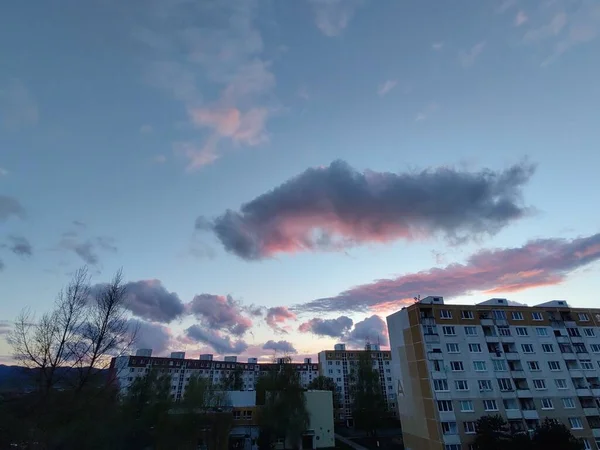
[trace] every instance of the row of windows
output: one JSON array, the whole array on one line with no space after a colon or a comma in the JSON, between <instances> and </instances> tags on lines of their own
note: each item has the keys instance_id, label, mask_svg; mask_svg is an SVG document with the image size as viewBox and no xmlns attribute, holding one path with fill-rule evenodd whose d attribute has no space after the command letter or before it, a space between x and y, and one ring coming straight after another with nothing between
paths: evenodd
<instances>
[{"instance_id":1,"label":"row of windows","mask_svg":"<svg viewBox=\"0 0 600 450\"><path fill-rule=\"evenodd\" d=\"M505 399L501 401L505 410L522 410L521 406L523 406L525 410L535 409L535 404L533 404L531 399L523 399L521 402L517 399ZM475 412L474 406L472 400L461 400L457 402L461 413L468 413ZM437 407L439 412L453 412L454 410L453 402L449 400L437 400ZM494 412L499 411L497 400L489 399L491 400L483 400L483 407L486 412ZM574 399L570 397L560 398L564 409L575 409L576 407ZM541 398L542 410L550 410L555 409L552 398Z\"/></svg>"},{"instance_id":2,"label":"row of windows","mask_svg":"<svg viewBox=\"0 0 600 450\"><path fill-rule=\"evenodd\" d=\"M461 444L444 444L444 450L464 450ZM592 447L590 443L587 439L579 439L583 446L583 450L592 450ZM470 450L476 450L476 444L469 444L467 448ZM596 448L600 448L600 438L596 438ZM573 429L578 429L577 427Z\"/></svg>"},{"instance_id":3,"label":"row of windows","mask_svg":"<svg viewBox=\"0 0 600 450\"><path fill-rule=\"evenodd\" d=\"M453 422L441 422L441 427L443 435L453 435L458 434L458 430L457 423L452 421ZM467 421L463 423L463 429L465 434L476 434L476 421ZM569 417L569 423L572 430L578 430L583 428L583 424L581 418L577 417Z\"/></svg>"},{"instance_id":4,"label":"row of windows","mask_svg":"<svg viewBox=\"0 0 600 450\"><path fill-rule=\"evenodd\" d=\"M477 330L477 326L464 326L464 335L472 337L478 335ZM455 326L442 326L442 331L445 336L453 336L457 335ZM535 327L536 335L540 337L548 337L549 335L547 327ZM514 327L517 336L528 336L529 332L527 327ZM499 335L504 336L510 336L511 334L509 326L499 326L498 329ZM572 337L582 337L578 328L567 328L567 333ZM580 328L583 330L585 337L596 337L594 328ZM425 334L434 334L434 327L426 324L424 327ZM492 336L497 335L494 333L488 335Z\"/></svg>"},{"instance_id":5,"label":"row of windows","mask_svg":"<svg viewBox=\"0 0 600 450\"><path fill-rule=\"evenodd\" d=\"M486 379L481 379L476 381L479 392L489 392L493 390L493 385L492 380ZM434 379L434 391L439 392L449 392L448 379ZM514 390L512 379L508 378L497 379L498 385L501 391L509 391ZM546 379L532 379L534 389L539 390L546 390L547 386ZM455 388L461 391L465 391L469 390L468 380L455 380ZM557 389L564 390L568 389L567 379L554 379L554 383ZM528 389L527 380L523 379L515 380L517 389ZM576 383L575 388L585 388L585 383L582 382L583 378L577 378L572 380ZM590 381L590 386L597 388L592 384Z\"/></svg>"},{"instance_id":6,"label":"row of windows","mask_svg":"<svg viewBox=\"0 0 600 450\"><path fill-rule=\"evenodd\" d=\"M492 310L492 318L499 320L506 320L507 316L506 311L502 310ZM452 310L446 309L439 309L439 315L440 319L452 319L453 317ZM474 310L461 310L461 319L471 320L474 319ZM537 321L544 321L543 312L532 311L531 316L532 320ZM524 316L522 311L512 311L511 316L512 320L524 320ZM591 317L586 313L578 313L578 319L582 322L589 322ZM486 311L480 311L478 313L484 317L489 313Z\"/></svg>"}]
</instances>

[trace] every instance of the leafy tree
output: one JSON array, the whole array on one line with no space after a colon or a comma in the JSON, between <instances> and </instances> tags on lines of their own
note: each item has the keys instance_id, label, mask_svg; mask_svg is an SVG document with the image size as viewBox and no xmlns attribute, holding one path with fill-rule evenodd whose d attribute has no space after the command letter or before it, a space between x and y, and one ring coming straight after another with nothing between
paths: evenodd
<instances>
[{"instance_id":1,"label":"leafy tree","mask_svg":"<svg viewBox=\"0 0 600 450\"><path fill-rule=\"evenodd\" d=\"M475 444L477 449L482 450L505 450L511 448L511 434L508 429L508 423L499 415L487 415L489 416L484 416L477 420L476 425L476 433Z\"/></svg>"},{"instance_id":2,"label":"leafy tree","mask_svg":"<svg viewBox=\"0 0 600 450\"><path fill-rule=\"evenodd\" d=\"M356 367L351 374L352 411L356 428L364 430L371 436L376 437L377 433L386 410L385 400L382 393L378 370L373 369L372 355L370 351L364 351L360 356Z\"/></svg>"},{"instance_id":3,"label":"leafy tree","mask_svg":"<svg viewBox=\"0 0 600 450\"><path fill-rule=\"evenodd\" d=\"M536 429L532 439L533 443L532 449L540 450L544 449L551 450L555 449L566 450L583 450L584 446L570 431L564 424L554 419L546 418L538 428Z\"/></svg>"},{"instance_id":4,"label":"leafy tree","mask_svg":"<svg viewBox=\"0 0 600 450\"><path fill-rule=\"evenodd\" d=\"M235 369L230 371L222 380L222 389L228 391L239 391L243 389L243 367L240 365L236 365Z\"/></svg>"},{"instance_id":5,"label":"leafy tree","mask_svg":"<svg viewBox=\"0 0 600 450\"><path fill-rule=\"evenodd\" d=\"M263 431L271 439L277 437L284 439L284 448L288 441L294 443L299 443L302 435L309 426L309 416L306 406L306 400L298 373L286 358L286 362L280 365L278 370L260 378L257 383L257 402L263 404L259 417L259 423Z\"/></svg>"},{"instance_id":6,"label":"leafy tree","mask_svg":"<svg viewBox=\"0 0 600 450\"><path fill-rule=\"evenodd\" d=\"M308 390L327 390L332 392L334 409L341 406L340 404L339 393L337 392L336 385L332 378L327 377L321 375L311 381L311 382L308 386Z\"/></svg>"}]
</instances>

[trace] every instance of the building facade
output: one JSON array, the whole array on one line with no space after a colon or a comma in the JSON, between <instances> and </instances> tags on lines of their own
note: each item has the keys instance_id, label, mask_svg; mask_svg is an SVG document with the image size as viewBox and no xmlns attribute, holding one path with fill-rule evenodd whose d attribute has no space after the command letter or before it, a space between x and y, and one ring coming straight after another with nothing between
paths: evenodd
<instances>
[{"instance_id":1,"label":"building facade","mask_svg":"<svg viewBox=\"0 0 600 450\"><path fill-rule=\"evenodd\" d=\"M190 377L199 376L209 379L214 385L219 385L236 370L240 371L243 384L241 390L246 391L254 390L256 383L260 377L272 371L279 370L281 364L291 364L299 374L300 381L303 387L307 387L313 379L319 375L318 364L312 362L311 358L305 358L304 363L287 363L282 357L274 363L258 363L256 358L248 358L247 362L238 362L235 356L225 357L223 361L215 361L212 354L202 354L199 359L185 359L185 352L173 352L170 357L152 357L152 349L139 349L134 356L122 356L114 358L111 363L112 376L118 384L121 392L125 393L136 378L144 376L151 370L157 370L162 374L169 374L171 378L172 397L176 400L180 400L183 396Z\"/></svg>"},{"instance_id":2,"label":"building facade","mask_svg":"<svg viewBox=\"0 0 600 450\"><path fill-rule=\"evenodd\" d=\"M442 296L426 298L387 317L390 342L394 388L398 395L397 407L403 430L404 445L407 450L470 450L474 438L476 420L485 415L499 414L506 419L512 432L526 432L532 430L546 417L560 420L590 449L600 448L600 309L571 308L565 301L553 301L530 307L513 305L505 299L493 299L474 305L445 305Z\"/></svg>"},{"instance_id":3,"label":"building facade","mask_svg":"<svg viewBox=\"0 0 600 450\"><path fill-rule=\"evenodd\" d=\"M375 344L367 345L364 350L346 350L345 344L336 344L333 350L322 351L318 354L320 374L332 379L336 385L337 396L341 404L335 407L335 420L345 422L352 426L352 407L351 398L352 370L357 366L361 353L370 352L373 362L373 367L378 373L383 397L389 412L396 415L396 392L393 383L390 351L380 349L379 345Z\"/></svg>"}]
</instances>

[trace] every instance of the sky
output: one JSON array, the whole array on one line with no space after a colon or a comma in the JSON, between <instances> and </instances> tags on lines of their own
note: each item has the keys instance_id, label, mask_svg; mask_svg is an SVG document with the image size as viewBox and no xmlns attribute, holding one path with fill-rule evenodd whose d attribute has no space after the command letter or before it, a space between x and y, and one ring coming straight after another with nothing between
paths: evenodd
<instances>
[{"instance_id":1,"label":"sky","mask_svg":"<svg viewBox=\"0 0 600 450\"><path fill-rule=\"evenodd\" d=\"M496 296L531 305L560 298L577 307L595 307L600 286L600 209L598 205L600 154L600 3L595 0L498 0L461 2L372 0L130 0L61 0L53 2L6 2L0 8L0 234L0 362L11 363L11 350L5 339L22 307L44 314L77 268L87 265L93 284L106 282L122 267L130 319L141 327L137 347L152 347L156 356L183 349L190 358L202 353L268 359L283 353L299 359L342 342L359 349L367 342L388 344L385 316L413 302L415 296L440 295L452 303L476 303Z\"/></svg>"}]
</instances>

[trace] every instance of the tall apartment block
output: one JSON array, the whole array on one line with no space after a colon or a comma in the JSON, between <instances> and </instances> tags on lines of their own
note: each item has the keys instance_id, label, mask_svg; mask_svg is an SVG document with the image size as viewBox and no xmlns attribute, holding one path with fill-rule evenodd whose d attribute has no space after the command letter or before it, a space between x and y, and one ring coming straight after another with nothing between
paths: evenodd
<instances>
[{"instance_id":1,"label":"tall apartment block","mask_svg":"<svg viewBox=\"0 0 600 450\"><path fill-rule=\"evenodd\" d=\"M496 298L473 305L444 304L443 297L428 297L387 317L390 340L393 376L398 394L397 404L407 450L470 450L474 437L476 420L485 415L499 414L505 418L513 432L526 432L533 429L546 417L561 420L584 444L586 449L600 448L600 309L571 308L565 301L552 301L531 307L513 305L505 299Z\"/></svg>"},{"instance_id":2,"label":"tall apartment block","mask_svg":"<svg viewBox=\"0 0 600 450\"><path fill-rule=\"evenodd\" d=\"M191 376L201 376L209 379L215 384L219 384L232 372L237 369L242 368L243 390L254 390L259 377L280 368L281 364L292 364L299 374L302 385L306 387L319 373L317 364L312 362L310 358L305 358L304 363L285 363L283 358L279 359L274 363L258 363L256 358L248 358L247 362L238 362L236 356L226 356L223 361L215 361L212 354L206 354L200 355L199 359L185 359L185 352L173 352L170 357L152 357L152 349L139 349L134 356L122 356L114 358L111 362L111 370L114 378L118 383L121 392L125 393L135 378L143 376L152 369L158 370L162 374L167 374L171 375L172 397L176 400L180 400L184 394L186 386Z\"/></svg>"},{"instance_id":3,"label":"tall apartment block","mask_svg":"<svg viewBox=\"0 0 600 450\"><path fill-rule=\"evenodd\" d=\"M364 350L346 350L345 344L336 344L333 350L320 351L318 355L320 374L330 378L335 382L337 393L341 403L341 407L335 410L335 421L345 421L348 425L352 425L352 409L350 391L352 369L357 365L360 355L370 351L374 369L378 371L382 393L389 411L396 415L396 395L393 383L390 351L381 350L378 344L367 344Z\"/></svg>"}]
</instances>

